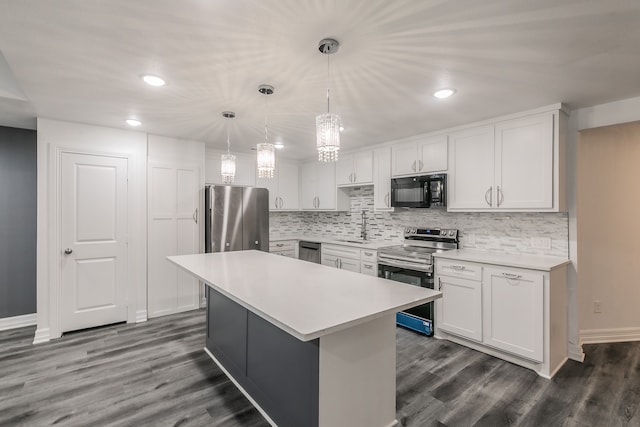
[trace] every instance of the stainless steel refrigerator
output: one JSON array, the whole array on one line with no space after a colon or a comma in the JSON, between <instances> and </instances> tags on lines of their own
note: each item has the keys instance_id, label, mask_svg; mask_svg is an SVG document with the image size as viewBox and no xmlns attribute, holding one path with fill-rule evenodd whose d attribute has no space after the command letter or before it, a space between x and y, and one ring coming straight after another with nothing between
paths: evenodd
<instances>
[{"instance_id":1,"label":"stainless steel refrigerator","mask_svg":"<svg viewBox=\"0 0 640 427\"><path fill-rule=\"evenodd\" d=\"M226 186L223 185L207 185L205 189L205 252L222 252L254 249L269 252L269 223L268 190L264 188Z\"/></svg>"}]
</instances>

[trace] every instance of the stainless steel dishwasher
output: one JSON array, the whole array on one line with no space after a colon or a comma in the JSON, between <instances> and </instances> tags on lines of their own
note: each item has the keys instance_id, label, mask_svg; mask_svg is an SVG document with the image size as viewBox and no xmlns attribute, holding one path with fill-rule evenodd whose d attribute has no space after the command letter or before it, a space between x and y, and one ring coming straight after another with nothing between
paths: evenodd
<instances>
[{"instance_id":1,"label":"stainless steel dishwasher","mask_svg":"<svg viewBox=\"0 0 640 427\"><path fill-rule=\"evenodd\" d=\"M316 263L321 263L321 245L320 243L305 241L299 241L299 259Z\"/></svg>"}]
</instances>

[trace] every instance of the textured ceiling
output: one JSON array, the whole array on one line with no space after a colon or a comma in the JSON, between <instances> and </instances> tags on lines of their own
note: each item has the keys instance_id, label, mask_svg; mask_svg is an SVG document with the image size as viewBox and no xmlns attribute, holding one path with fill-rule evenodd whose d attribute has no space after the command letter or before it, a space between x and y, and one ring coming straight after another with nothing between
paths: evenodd
<instances>
[{"instance_id":1,"label":"textured ceiling","mask_svg":"<svg viewBox=\"0 0 640 427\"><path fill-rule=\"evenodd\" d=\"M0 75L0 125L35 128L35 116L123 128L125 118L137 118L144 123L138 130L155 134L206 141L211 147L223 147L226 139L222 110L232 110L238 114L231 127L232 150L246 152L264 138L265 96L256 91L263 82L276 87L267 102L270 139L287 144L281 155L297 159L315 155L315 115L326 110L327 58L316 50L320 39L331 36L342 44L337 54L331 56L331 106L344 122L343 147L351 149L560 102L578 108L640 95L640 1L502 0L245 0L59 0L0 0L0 51L8 65ZM148 87L139 78L145 73L156 74L168 80L165 88ZM443 86L456 87L457 94L446 100L437 100L430 93Z\"/></svg>"}]
</instances>

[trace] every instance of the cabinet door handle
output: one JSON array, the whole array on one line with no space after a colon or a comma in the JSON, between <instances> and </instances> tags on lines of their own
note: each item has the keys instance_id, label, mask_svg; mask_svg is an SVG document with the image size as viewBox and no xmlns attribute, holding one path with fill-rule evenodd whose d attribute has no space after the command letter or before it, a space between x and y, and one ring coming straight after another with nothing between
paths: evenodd
<instances>
[{"instance_id":1,"label":"cabinet door handle","mask_svg":"<svg viewBox=\"0 0 640 427\"><path fill-rule=\"evenodd\" d=\"M342 269L342 260L341 259L337 259L339 260L339 268Z\"/></svg>"},{"instance_id":2,"label":"cabinet door handle","mask_svg":"<svg viewBox=\"0 0 640 427\"><path fill-rule=\"evenodd\" d=\"M497 194L498 198L497 205L498 207L503 203L504 199L503 193L502 192L499 185L498 187L497 185Z\"/></svg>"},{"instance_id":3,"label":"cabinet door handle","mask_svg":"<svg viewBox=\"0 0 640 427\"><path fill-rule=\"evenodd\" d=\"M415 171L416 171L416 161L414 160L412 164L412 170Z\"/></svg>"},{"instance_id":4,"label":"cabinet door handle","mask_svg":"<svg viewBox=\"0 0 640 427\"><path fill-rule=\"evenodd\" d=\"M441 279L439 276L438 281L438 290L441 291L442 287Z\"/></svg>"},{"instance_id":5,"label":"cabinet door handle","mask_svg":"<svg viewBox=\"0 0 640 427\"><path fill-rule=\"evenodd\" d=\"M277 210L278 206L278 197L276 197L274 201L274 206Z\"/></svg>"},{"instance_id":6,"label":"cabinet door handle","mask_svg":"<svg viewBox=\"0 0 640 427\"><path fill-rule=\"evenodd\" d=\"M384 199L385 201L385 205L388 207L390 207L389 198L390 198L390 194L391 193L387 192Z\"/></svg>"},{"instance_id":7,"label":"cabinet door handle","mask_svg":"<svg viewBox=\"0 0 640 427\"><path fill-rule=\"evenodd\" d=\"M522 275L517 274L513 273L507 273L503 272L502 274L506 279L513 280L518 280L522 278Z\"/></svg>"},{"instance_id":8,"label":"cabinet door handle","mask_svg":"<svg viewBox=\"0 0 640 427\"><path fill-rule=\"evenodd\" d=\"M282 208L283 206L283 198L281 197L279 197L280 204L279 202L279 208Z\"/></svg>"},{"instance_id":9,"label":"cabinet door handle","mask_svg":"<svg viewBox=\"0 0 640 427\"><path fill-rule=\"evenodd\" d=\"M492 197L492 186L488 188L488 189L485 193L485 202L490 206L491 206L491 202L490 200ZM488 198L489 196L489 200Z\"/></svg>"},{"instance_id":10,"label":"cabinet door handle","mask_svg":"<svg viewBox=\"0 0 640 427\"><path fill-rule=\"evenodd\" d=\"M421 160L418 161L419 165L419 171L421 171L423 167L423 161Z\"/></svg>"},{"instance_id":11,"label":"cabinet door handle","mask_svg":"<svg viewBox=\"0 0 640 427\"><path fill-rule=\"evenodd\" d=\"M196 208L194 212L192 217L195 223L198 224L198 208Z\"/></svg>"},{"instance_id":12,"label":"cabinet door handle","mask_svg":"<svg viewBox=\"0 0 640 427\"><path fill-rule=\"evenodd\" d=\"M338 268L339 268L338 265L338 258L336 258L335 261L335 267Z\"/></svg>"},{"instance_id":13,"label":"cabinet door handle","mask_svg":"<svg viewBox=\"0 0 640 427\"><path fill-rule=\"evenodd\" d=\"M356 174L357 173L353 172L353 181L351 182L356 182Z\"/></svg>"},{"instance_id":14,"label":"cabinet door handle","mask_svg":"<svg viewBox=\"0 0 640 427\"><path fill-rule=\"evenodd\" d=\"M317 208L321 207L320 206L320 200L318 196L317 198Z\"/></svg>"}]
</instances>

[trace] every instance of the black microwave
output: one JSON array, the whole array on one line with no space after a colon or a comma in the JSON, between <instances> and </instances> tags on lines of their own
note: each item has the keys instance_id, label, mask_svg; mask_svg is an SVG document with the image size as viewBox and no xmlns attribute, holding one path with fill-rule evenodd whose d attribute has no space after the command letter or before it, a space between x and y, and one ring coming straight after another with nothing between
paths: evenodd
<instances>
[{"instance_id":1,"label":"black microwave","mask_svg":"<svg viewBox=\"0 0 640 427\"><path fill-rule=\"evenodd\" d=\"M429 175L401 178L396 178L391 180L391 207L423 208L446 207L446 174Z\"/></svg>"}]
</instances>

